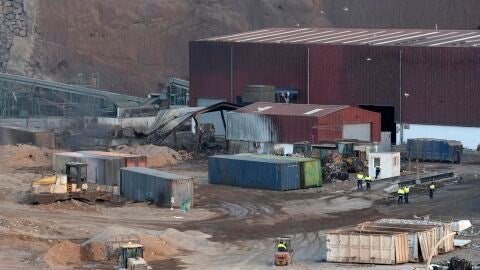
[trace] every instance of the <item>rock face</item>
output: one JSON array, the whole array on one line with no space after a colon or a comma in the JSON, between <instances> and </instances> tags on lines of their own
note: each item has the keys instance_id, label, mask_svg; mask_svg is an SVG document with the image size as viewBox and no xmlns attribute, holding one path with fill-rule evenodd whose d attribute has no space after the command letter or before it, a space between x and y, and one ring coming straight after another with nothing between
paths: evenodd
<instances>
[{"instance_id":1,"label":"rock face","mask_svg":"<svg viewBox=\"0 0 480 270\"><path fill-rule=\"evenodd\" d=\"M73 0L0 0L2 11L0 15L0 67L11 72L60 81L64 81L79 73L88 74L99 73L99 88L135 95L141 95L158 90L168 77L173 76L188 79L188 41L211 36L234 33L268 27L321 27L422 28L444 28L475 29L479 26L480 1L476 0L263 0Z\"/></svg>"},{"instance_id":2,"label":"rock face","mask_svg":"<svg viewBox=\"0 0 480 270\"><path fill-rule=\"evenodd\" d=\"M100 73L100 88L136 95L141 95L158 90L168 77L173 76L188 78L188 41L209 36L245 31L270 26L294 26L300 24L323 26L329 25L324 17L316 15L318 8L312 1L269 1L247 0L238 1L172 0L43 0L37 2L34 13L36 14L34 49L29 65L35 67L31 74L61 81L78 73ZM288 10L294 10L294 14L288 15ZM285 4L272 4L276 2Z\"/></svg>"},{"instance_id":3,"label":"rock face","mask_svg":"<svg viewBox=\"0 0 480 270\"><path fill-rule=\"evenodd\" d=\"M25 18L26 20L25 14L23 0L0 0L0 71L6 71L7 64L10 58L10 49L11 49L14 37L27 37L27 28Z\"/></svg>"}]
</instances>

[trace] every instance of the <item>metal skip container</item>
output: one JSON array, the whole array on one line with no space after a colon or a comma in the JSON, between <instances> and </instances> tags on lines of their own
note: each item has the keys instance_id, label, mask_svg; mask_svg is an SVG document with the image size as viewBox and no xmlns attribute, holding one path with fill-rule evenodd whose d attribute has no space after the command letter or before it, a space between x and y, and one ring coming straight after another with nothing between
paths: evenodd
<instances>
[{"instance_id":1,"label":"metal skip container","mask_svg":"<svg viewBox=\"0 0 480 270\"><path fill-rule=\"evenodd\" d=\"M128 199L139 202L151 201L160 206L170 206L181 207L182 204L189 202L193 206L194 186L194 182L193 178L147 168L138 167L121 168L120 191L120 195Z\"/></svg>"},{"instance_id":2,"label":"metal skip container","mask_svg":"<svg viewBox=\"0 0 480 270\"><path fill-rule=\"evenodd\" d=\"M209 183L214 184L229 185L234 186L281 191L298 189L301 187L300 182L300 166L299 162L292 160L271 159L254 157L246 155L219 155L209 157Z\"/></svg>"},{"instance_id":3,"label":"metal skip container","mask_svg":"<svg viewBox=\"0 0 480 270\"><path fill-rule=\"evenodd\" d=\"M447 223L435 221L428 220L424 220L418 221L420 220L398 219L380 219L374 223L387 224L394 224L398 226L408 225L427 226L425 227L432 226L436 226L436 241L438 242L446 236L452 233L451 227L451 223L447 222ZM454 249L454 245L453 240L455 236L451 235L441 242L438 248L438 253L442 254L450 252Z\"/></svg>"},{"instance_id":4,"label":"metal skip container","mask_svg":"<svg viewBox=\"0 0 480 270\"><path fill-rule=\"evenodd\" d=\"M407 144L407 153L409 158L414 159L425 160L429 161L450 162L459 163L461 160L461 156L463 152L463 146L461 142L452 140L431 139L425 138L419 138L415 139L408 139Z\"/></svg>"},{"instance_id":5,"label":"metal skip container","mask_svg":"<svg viewBox=\"0 0 480 270\"><path fill-rule=\"evenodd\" d=\"M408 258L408 262L420 262L430 254L432 253L431 248L436 245L437 241L436 234L436 226L427 226L404 224L401 225L397 224L390 224L374 223L366 222L358 225L356 229L360 232L364 233L367 232L381 232L388 233L395 232L408 233L408 251L409 249ZM435 250L434 255L438 255Z\"/></svg>"},{"instance_id":6,"label":"metal skip container","mask_svg":"<svg viewBox=\"0 0 480 270\"><path fill-rule=\"evenodd\" d=\"M330 231L326 233L327 241L327 262L352 263L380 264L393 265L408 262L408 237L407 233L397 232L360 232L350 229Z\"/></svg>"}]
</instances>

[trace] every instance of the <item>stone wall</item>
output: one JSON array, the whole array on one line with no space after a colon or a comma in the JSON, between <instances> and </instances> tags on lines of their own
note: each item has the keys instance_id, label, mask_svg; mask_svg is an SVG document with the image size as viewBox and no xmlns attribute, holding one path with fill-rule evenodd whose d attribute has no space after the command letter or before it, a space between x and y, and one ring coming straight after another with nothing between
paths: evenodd
<instances>
[{"instance_id":1,"label":"stone wall","mask_svg":"<svg viewBox=\"0 0 480 270\"><path fill-rule=\"evenodd\" d=\"M10 58L10 50L12 46L13 42L13 38L16 36L22 37L26 37L28 32L27 28L26 17L23 0L0 0L0 6L1 10L0 15L0 70L5 71L7 67L7 64Z\"/></svg>"}]
</instances>

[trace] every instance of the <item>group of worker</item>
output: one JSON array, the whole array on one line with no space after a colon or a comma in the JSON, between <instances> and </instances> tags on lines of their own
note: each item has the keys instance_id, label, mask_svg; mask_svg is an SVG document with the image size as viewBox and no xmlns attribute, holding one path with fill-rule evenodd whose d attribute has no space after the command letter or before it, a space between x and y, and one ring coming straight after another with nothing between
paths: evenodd
<instances>
[{"instance_id":1,"label":"group of worker","mask_svg":"<svg viewBox=\"0 0 480 270\"><path fill-rule=\"evenodd\" d=\"M400 186L397 193L398 193L398 204L402 203L403 201L404 200L407 205L409 202L409 193L410 189L408 185L404 185L406 186Z\"/></svg>"},{"instance_id":2,"label":"group of worker","mask_svg":"<svg viewBox=\"0 0 480 270\"><path fill-rule=\"evenodd\" d=\"M360 172L358 173L357 174L357 190L363 190L363 182L365 181L367 190L371 190L372 183L372 179L370 175ZM409 196L410 188L407 184L403 186L399 186L399 188L397 192L398 196L398 204L403 203L403 200L407 205L409 202ZM430 199L434 199L433 198L435 187L433 180L429 186L429 195ZM378 175L380 171L380 167L376 167L376 180L378 177Z\"/></svg>"},{"instance_id":3,"label":"group of worker","mask_svg":"<svg viewBox=\"0 0 480 270\"><path fill-rule=\"evenodd\" d=\"M398 204L402 203L404 200L407 205L409 202L409 193L410 189L408 185L404 185L406 186L400 186L397 192L398 196ZM434 192L435 190L435 186L434 182L430 182L432 183L429 186L429 195L430 199L433 199Z\"/></svg>"},{"instance_id":4,"label":"group of worker","mask_svg":"<svg viewBox=\"0 0 480 270\"><path fill-rule=\"evenodd\" d=\"M368 174L364 174L363 172L359 172L358 174L357 172L357 190L363 190L363 181L365 181L367 190L371 190L372 181L372 177ZM378 179L380 172L381 171L380 166L375 166L375 179Z\"/></svg>"},{"instance_id":5,"label":"group of worker","mask_svg":"<svg viewBox=\"0 0 480 270\"><path fill-rule=\"evenodd\" d=\"M371 186L372 180L371 176L367 175L369 174L364 175L364 174L360 172L361 173L357 173L357 190L363 190L363 181L365 181L367 190L371 190Z\"/></svg>"}]
</instances>

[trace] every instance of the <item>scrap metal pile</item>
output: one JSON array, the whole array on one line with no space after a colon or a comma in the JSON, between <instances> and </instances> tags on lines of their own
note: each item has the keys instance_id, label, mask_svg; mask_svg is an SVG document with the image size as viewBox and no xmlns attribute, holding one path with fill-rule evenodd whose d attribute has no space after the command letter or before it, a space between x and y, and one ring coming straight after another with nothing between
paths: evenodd
<instances>
[{"instance_id":1,"label":"scrap metal pile","mask_svg":"<svg viewBox=\"0 0 480 270\"><path fill-rule=\"evenodd\" d=\"M203 107L185 107L176 109L161 110L157 115L155 121L146 132L147 138L146 142L149 144L154 144L158 145L170 135L178 126L186 121L192 117L194 113L204 109Z\"/></svg>"}]
</instances>

